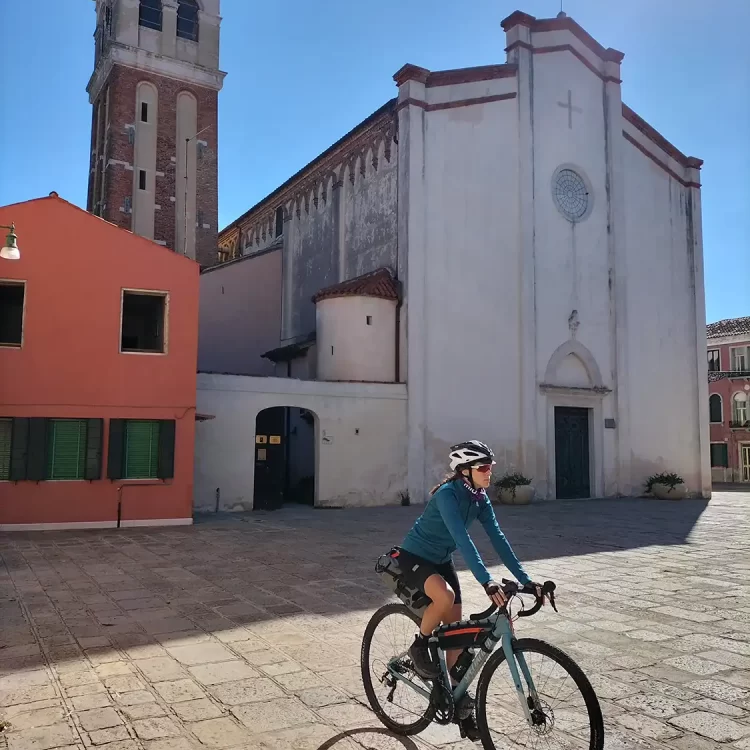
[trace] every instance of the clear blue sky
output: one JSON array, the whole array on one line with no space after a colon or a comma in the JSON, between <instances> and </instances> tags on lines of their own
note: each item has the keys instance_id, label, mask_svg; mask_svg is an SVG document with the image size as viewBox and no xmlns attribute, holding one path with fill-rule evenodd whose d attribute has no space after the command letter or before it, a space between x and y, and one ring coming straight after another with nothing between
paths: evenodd
<instances>
[{"instance_id":1,"label":"clear blue sky","mask_svg":"<svg viewBox=\"0 0 750 750\"><path fill-rule=\"evenodd\" d=\"M379 0L326 0L316 3L309 0L222 0L221 68L228 73L220 99L220 226L229 223L396 93L391 75L406 62L437 69L504 62L504 37L499 22L516 8L543 18L559 12L559 0ZM750 0L627 0L565 0L565 10L602 44L623 50L623 99L683 152L703 158L703 219L708 321L750 314L750 46L745 39L750 22ZM0 100L5 108L0 120L0 205L48 194L50 190L85 208L91 111L85 90L93 62L94 1L90 0L0 0L0 27L4 31L0 59Z\"/></svg>"}]
</instances>

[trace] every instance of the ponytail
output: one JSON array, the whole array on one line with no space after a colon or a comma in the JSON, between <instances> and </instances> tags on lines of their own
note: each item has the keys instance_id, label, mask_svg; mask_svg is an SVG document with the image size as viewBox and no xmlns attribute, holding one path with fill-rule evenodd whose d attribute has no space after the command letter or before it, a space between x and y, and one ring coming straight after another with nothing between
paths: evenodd
<instances>
[{"instance_id":1,"label":"ponytail","mask_svg":"<svg viewBox=\"0 0 750 750\"><path fill-rule=\"evenodd\" d=\"M457 471L456 472L448 473L441 482L433 487L430 492L430 496L434 495L440 488L444 485L462 478L461 472Z\"/></svg>"}]
</instances>

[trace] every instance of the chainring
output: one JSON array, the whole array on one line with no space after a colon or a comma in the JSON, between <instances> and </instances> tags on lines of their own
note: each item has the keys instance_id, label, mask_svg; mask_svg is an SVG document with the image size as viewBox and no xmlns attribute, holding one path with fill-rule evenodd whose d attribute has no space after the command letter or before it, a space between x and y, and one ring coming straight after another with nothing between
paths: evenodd
<instances>
[{"instance_id":1,"label":"chainring","mask_svg":"<svg viewBox=\"0 0 750 750\"><path fill-rule=\"evenodd\" d=\"M442 681L434 681L431 696L431 701L435 709L435 714L434 721L441 725L448 725L453 721L455 714L455 706L452 691L445 686Z\"/></svg>"}]
</instances>

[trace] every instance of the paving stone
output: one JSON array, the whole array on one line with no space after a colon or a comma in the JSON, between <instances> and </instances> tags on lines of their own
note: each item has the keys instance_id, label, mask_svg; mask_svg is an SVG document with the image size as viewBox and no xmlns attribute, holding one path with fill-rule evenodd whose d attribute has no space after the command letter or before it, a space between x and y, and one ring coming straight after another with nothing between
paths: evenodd
<instances>
[{"instance_id":1,"label":"paving stone","mask_svg":"<svg viewBox=\"0 0 750 750\"><path fill-rule=\"evenodd\" d=\"M697 712L671 718L670 723L682 729L691 731L718 742L730 742L750 735L750 726L740 724L728 718L705 712Z\"/></svg>"},{"instance_id":2,"label":"paving stone","mask_svg":"<svg viewBox=\"0 0 750 750\"><path fill-rule=\"evenodd\" d=\"M639 694L622 699L617 701L618 705L647 715L656 718L667 718L677 714L685 708L682 702L660 695Z\"/></svg>"},{"instance_id":3,"label":"paving stone","mask_svg":"<svg viewBox=\"0 0 750 750\"><path fill-rule=\"evenodd\" d=\"M102 679L104 684L111 692L124 693L142 690L147 686L138 678L134 676L126 675L128 676L115 676Z\"/></svg>"},{"instance_id":4,"label":"paving stone","mask_svg":"<svg viewBox=\"0 0 750 750\"><path fill-rule=\"evenodd\" d=\"M684 671L699 675L712 675L730 669L727 666L693 656L689 655L682 656L666 659L664 663L668 665Z\"/></svg>"},{"instance_id":5,"label":"paving stone","mask_svg":"<svg viewBox=\"0 0 750 750\"><path fill-rule=\"evenodd\" d=\"M719 680L698 680L686 684L685 687L712 699L733 703L741 701L750 696L748 691Z\"/></svg>"},{"instance_id":6,"label":"paving stone","mask_svg":"<svg viewBox=\"0 0 750 750\"><path fill-rule=\"evenodd\" d=\"M67 746L73 744L77 738L67 723L58 723L53 725L29 729L17 732L12 732L7 735L8 750L48 750Z\"/></svg>"},{"instance_id":7,"label":"paving stone","mask_svg":"<svg viewBox=\"0 0 750 750\"><path fill-rule=\"evenodd\" d=\"M348 697L344 694L330 687L324 687L322 688L313 688L301 691L298 697L305 704L313 708L318 708L339 703L343 703L348 701Z\"/></svg>"},{"instance_id":8,"label":"paving stone","mask_svg":"<svg viewBox=\"0 0 750 750\"><path fill-rule=\"evenodd\" d=\"M640 714L624 713L614 717L614 721L622 726L624 729L629 730L642 737L659 740L660 739L667 739L679 736L682 733L677 729L655 719Z\"/></svg>"},{"instance_id":9,"label":"paving stone","mask_svg":"<svg viewBox=\"0 0 750 750\"><path fill-rule=\"evenodd\" d=\"M122 724L122 719L112 707L96 709L78 712L77 716L84 730L91 731L112 727Z\"/></svg>"},{"instance_id":10,"label":"paving stone","mask_svg":"<svg viewBox=\"0 0 750 750\"><path fill-rule=\"evenodd\" d=\"M137 736L142 740L152 740L169 737L177 736L181 733L180 728L175 722L168 718L150 718L148 719L138 720L133 722L133 727Z\"/></svg>"},{"instance_id":11,"label":"paving stone","mask_svg":"<svg viewBox=\"0 0 750 750\"><path fill-rule=\"evenodd\" d=\"M171 704L206 697L203 691L194 681L187 679L170 682L161 682L154 685L155 689L159 694L167 703Z\"/></svg>"},{"instance_id":12,"label":"paving stone","mask_svg":"<svg viewBox=\"0 0 750 750\"><path fill-rule=\"evenodd\" d=\"M229 683L225 683L209 687L209 692L219 701L227 706L234 706L249 703L266 701L284 697L282 690L269 679L263 678L258 678Z\"/></svg>"},{"instance_id":13,"label":"paving stone","mask_svg":"<svg viewBox=\"0 0 750 750\"><path fill-rule=\"evenodd\" d=\"M693 701L691 702L691 706L697 710L701 710L732 717L741 718L747 714L745 710L722 701L707 698Z\"/></svg>"},{"instance_id":14,"label":"paving stone","mask_svg":"<svg viewBox=\"0 0 750 750\"><path fill-rule=\"evenodd\" d=\"M170 654L180 662L186 665L195 665L219 662L228 661L234 658L234 654L221 644L213 642L206 642L188 646L170 647L166 648Z\"/></svg>"},{"instance_id":15,"label":"paving stone","mask_svg":"<svg viewBox=\"0 0 750 750\"><path fill-rule=\"evenodd\" d=\"M254 734L262 733L280 729L285 729L293 726L315 722L317 717L296 698L285 698L272 701L232 707L231 713Z\"/></svg>"},{"instance_id":16,"label":"paving stone","mask_svg":"<svg viewBox=\"0 0 750 750\"><path fill-rule=\"evenodd\" d=\"M254 669L244 662L239 660L234 661L201 665L189 668L190 673L200 682L206 685L212 685L227 682L237 681L243 679L248 679L260 676L257 670Z\"/></svg>"},{"instance_id":17,"label":"paving stone","mask_svg":"<svg viewBox=\"0 0 750 750\"><path fill-rule=\"evenodd\" d=\"M308 750L322 748L333 750L361 750L365 747L378 748L379 746L373 742L367 745L356 742L354 738L346 736L340 728L325 725L320 723L291 727L291 728L253 736L253 742L263 750ZM381 750L409 750L409 746L391 738L390 745L384 744ZM358 739L369 740L376 736L382 741L386 738L382 735L373 735L370 731L356 736Z\"/></svg>"},{"instance_id":18,"label":"paving stone","mask_svg":"<svg viewBox=\"0 0 750 750\"><path fill-rule=\"evenodd\" d=\"M219 717L223 715L221 708L205 698L171 704L171 708L183 722L196 722Z\"/></svg>"},{"instance_id":19,"label":"paving stone","mask_svg":"<svg viewBox=\"0 0 750 750\"><path fill-rule=\"evenodd\" d=\"M195 723L188 725L191 732L205 745L212 748L223 748L248 744L250 736L247 730L239 726L230 718L224 717Z\"/></svg>"},{"instance_id":20,"label":"paving stone","mask_svg":"<svg viewBox=\"0 0 750 750\"><path fill-rule=\"evenodd\" d=\"M56 694L54 688L49 684L44 686L33 686L11 690L0 691L0 706L6 707L34 702L42 700L53 699Z\"/></svg>"},{"instance_id":21,"label":"paving stone","mask_svg":"<svg viewBox=\"0 0 750 750\"><path fill-rule=\"evenodd\" d=\"M52 707L37 709L11 716L4 710L1 711L4 719L11 721L13 731L18 731L51 725L64 722L65 718L64 711L61 706Z\"/></svg>"},{"instance_id":22,"label":"paving stone","mask_svg":"<svg viewBox=\"0 0 750 750\"><path fill-rule=\"evenodd\" d=\"M129 706L155 702L154 696L150 692L143 690L145 691L136 691L125 693L117 693L115 697L118 704L122 706Z\"/></svg>"},{"instance_id":23,"label":"paving stone","mask_svg":"<svg viewBox=\"0 0 750 750\"><path fill-rule=\"evenodd\" d=\"M161 717L167 714L159 704L155 703L145 703L122 707L122 711L130 721L141 719Z\"/></svg>"},{"instance_id":24,"label":"paving stone","mask_svg":"<svg viewBox=\"0 0 750 750\"><path fill-rule=\"evenodd\" d=\"M156 658L138 660L134 661L134 665L152 682L157 682L180 679L186 676L186 672L178 662L169 657L158 657Z\"/></svg>"},{"instance_id":25,"label":"paving stone","mask_svg":"<svg viewBox=\"0 0 750 750\"><path fill-rule=\"evenodd\" d=\"M64 688L63 691L67 697L70 698L107 692L105 686L100 682L94 682L71 688Z\"/></svg>"},{"instance_id":26,"label":"paving stone","mask_svg":"<svg viewBox=\"0 0 750 750\"><path fill-rule=\"evenodd\" d=\"M320 708L317 712L325 722L346 728L356 726L366 726L375 719L373 713L367 708L357 703L342 703Z\"/></svg>"},{"instance_id":27,"label":"paving stone","mask_svg":"<svg viewBox=\"0 0 750 750\"><path fill-rule=\"evenodd\" d=\"M104 729L87 733L92 745L107 745L111 743L122 741L129 740L130 736L126 727L123 725Z\"/></svg>"},{"instance_id":28,"label":"paving stone","mask_svg":"<svg viewBox=\"0 0 750 750\"><path fill-rule=\"evenodd\" d=\"M172 737L163 739L145 742L145 747L149 750L197 750L201 746L196 742L194 742L184 737Z\"/></svg>"},{"instance_id":29,"label":"paving stone","mask_svg":"<svg viewBox=\"0 0 750 750\"><path fill-rule=\"evenodd\" d=\"M111 703L109 696L106 692L102 692L70 698L74 709L78 711L82 711L109 706Z\"/></svg>"}]
</instances>

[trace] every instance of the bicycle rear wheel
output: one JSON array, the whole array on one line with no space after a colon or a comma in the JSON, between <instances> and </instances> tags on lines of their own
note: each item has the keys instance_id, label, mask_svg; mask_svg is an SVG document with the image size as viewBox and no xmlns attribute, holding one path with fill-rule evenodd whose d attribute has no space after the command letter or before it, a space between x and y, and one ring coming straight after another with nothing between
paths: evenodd
<instances>
[{"instance_id":1,"label":"bicycle rear wheel","mask_svg":"<svg viewBox=\"0 0 750 750\"><path fill-rule=\"evenodd\" d=\"M361 672L366 695L372 709L384 725L396 734L405 735L417 734L429 726L435 714L435 709L431 701L414 690L407 684L393 677L388 668L389 663L407 678L429 691L432 687L414 673L412 662L407 653L419 628L419 619L405 605L394 603L383 606L377 610L368 624L363 637L361 653Z\"/></svg>"},{"instance_id":2,"label":"bicycle rear wheel","mask_svg":"<svg viewBox=\"0 0 750 750\"><path fill-rule=\"evenodd\" d=\"M508 747L548 748L558 750L604 750L604 727L600 704L591 684L578 665L566 654L556 647L538 639L520 639L514 643L514 651L523 654L539 699L539 709L533 710L525 679L521 673L521 681L535 724L530 726L524 714L502 649L498 649L488 661L479 678L476 697L478 725L481 733L484 750L503 750Z\"/></svg>"}]
</instances>

